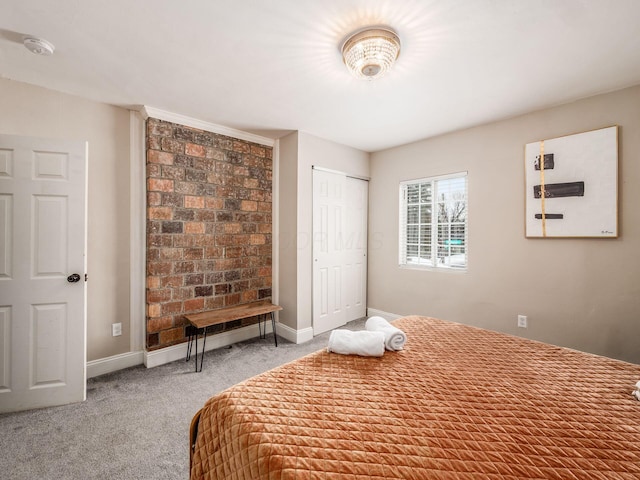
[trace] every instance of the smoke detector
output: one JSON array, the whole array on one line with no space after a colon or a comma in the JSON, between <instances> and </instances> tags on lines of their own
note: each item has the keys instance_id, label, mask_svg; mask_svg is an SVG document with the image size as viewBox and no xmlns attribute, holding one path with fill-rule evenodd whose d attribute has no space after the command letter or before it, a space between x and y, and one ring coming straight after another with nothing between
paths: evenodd
<instances>
[{"instance_id":1,"label":"smoke detector","mask_svg":"<svg viewBox=\"0 0 640 480\"><path fill-rule=\"evenodd\" d=\"M44 56L48 56L52 55L55 49L54 45L46 40L40 38L34 37L24 37L23 42L24 46L30 51L35 54Z\"/></svg>"}]
</instances>

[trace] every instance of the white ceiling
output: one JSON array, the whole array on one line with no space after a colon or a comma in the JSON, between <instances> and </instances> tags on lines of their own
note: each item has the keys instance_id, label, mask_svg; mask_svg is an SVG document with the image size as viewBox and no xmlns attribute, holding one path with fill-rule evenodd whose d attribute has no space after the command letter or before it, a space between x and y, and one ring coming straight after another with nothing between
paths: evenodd
<instances>
[{"instance_id":1,"label":"white ceiling","mask_svg":"<svg viewBox=\"0 0 640 480\"><path fill-rule=\"evenodd\" d=\"M295 129L367 151L375 151L450 131L508 117L640 83L640 0L148 0L2 0L0 7L0 76L121 106L143 105L274 138ZM339 45L349 33L365 25L393 26L402 40L402 51L395 68L379 81L370 82L352 78L342 63ZM56 45L54 57L38 57L25 49L21 42L25 33L42 37Z\"/></svg>"}]
</instances>

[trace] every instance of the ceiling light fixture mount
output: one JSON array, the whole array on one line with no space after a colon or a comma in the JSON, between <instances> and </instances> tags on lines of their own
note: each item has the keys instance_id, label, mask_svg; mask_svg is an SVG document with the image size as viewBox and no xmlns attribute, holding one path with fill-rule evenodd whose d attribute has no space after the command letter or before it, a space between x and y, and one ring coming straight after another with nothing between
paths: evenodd
<instances>
[{"instance_id":1,"label":"ceiling light fixture mount","mask_svg":"<svg viewBox=\"0 0 640 480\"><path fill-rule=\"evenodd\" d=\"M400 54L400 39L394 30L385 26L376 26L358 30L347 37L342 46L341 50L344 63L352 74L359 78L369 79L380 78L388 71Z\"/></svg>"},{"instance_id":2,"label":"ceiling light fixture mount","mask_svg":"<svg viewBox=\"0 0 640 480\"><path fill-rule=\"evenodd\" d=\"M28 36L23 38L23 42L24 46L30 51L35 54L44 56L48 56L52 55L55 49L54 45L46 40L36 37Z\"/></svg>"}]
</instances>

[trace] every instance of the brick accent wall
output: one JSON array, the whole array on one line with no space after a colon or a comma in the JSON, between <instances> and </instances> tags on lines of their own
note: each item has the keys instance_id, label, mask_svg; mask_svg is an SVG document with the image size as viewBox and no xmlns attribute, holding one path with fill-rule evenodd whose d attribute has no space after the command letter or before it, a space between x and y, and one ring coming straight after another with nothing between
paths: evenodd
<instances>
[{"instance_id":1,"label":"brick accent wall","mask_svg":"<svg viewBox=\"0 0 640 480\"><path fill-rule=\"evenodd\" d=\"M272 148L249 142L160 120L149 118L147 122L146 176L147 180L147 257L146 261L147 349L155 349L186 341L184 315L264 299L271 299L272 273ZM219 326L219 331L254 323L255 318Z\"/></svg>"}]
</instances>

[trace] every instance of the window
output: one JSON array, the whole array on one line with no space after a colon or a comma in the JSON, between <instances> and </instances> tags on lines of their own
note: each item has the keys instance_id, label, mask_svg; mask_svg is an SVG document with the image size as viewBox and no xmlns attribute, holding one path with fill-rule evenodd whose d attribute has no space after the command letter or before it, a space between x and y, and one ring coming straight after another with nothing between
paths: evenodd
<instances>
[{"instance_id":1,"label":"window","mask_svg":"<svg viewBox=\"0 0 640 480\"><path fill-rule=\"evenodd\" d=\"M402 182L400 186L400 248L399 263L403 266L408 266L455 269L464 271L467 267L467 176L465 172L456 174Z\"/></svg>"}]
</instances>

